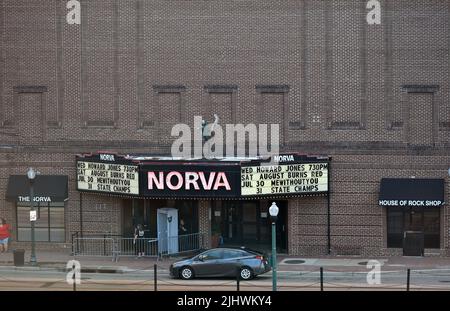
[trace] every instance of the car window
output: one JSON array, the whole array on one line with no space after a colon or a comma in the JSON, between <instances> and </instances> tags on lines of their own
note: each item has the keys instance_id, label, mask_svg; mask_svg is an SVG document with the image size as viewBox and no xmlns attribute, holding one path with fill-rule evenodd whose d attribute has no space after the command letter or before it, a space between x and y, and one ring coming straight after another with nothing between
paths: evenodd
<instances>
[{"instance_id":1,"label":"car window","mask_svg":"<svg viewBox=\"0 0 450 311\"><path fill-rule=\"evenodd\" d=\"M262 256L262 254L256 252L250 251L246 251L244 256Z\"/></svg>"},{"instance_id":2,"label":"car window","mask_svg":"<svg viewBox=\"0 0 450 311\"><path fill-rule=\"evenodd\" d=\"M204 260L208 260L221 259L223 251L221 250L213 250L208 252L207 252L203 254L204 258Z\"/></svg>"},{"instance_id":3,"label":"car window","mask_svg":"<svg viewBox=\"0 0 450 311\"><path fill-rule=\"evenodd\" d=\"M236 258L244 256L244 253L242 251L236 250L224 250L223 254L223 258L225 259Z\"/></svg>"}]
</instances>

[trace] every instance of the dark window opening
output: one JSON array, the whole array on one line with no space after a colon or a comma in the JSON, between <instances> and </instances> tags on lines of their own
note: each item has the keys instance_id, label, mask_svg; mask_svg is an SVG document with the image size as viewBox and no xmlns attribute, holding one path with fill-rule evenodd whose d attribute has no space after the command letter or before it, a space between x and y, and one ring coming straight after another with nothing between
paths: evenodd
<instances>
[{"instance_id":1,"label":"dark window opening","mask_svg":"<svg viewBox=\"0 0 450 311\"><path fill-rule=\"evenodd\" d=\"M35 223L35 241L44 242L65 242L65 232L64 209L64 202L57 202L55 203L36 203L35 207L38 217ZM18 241L31 241L30 203L21 202L17 204L17 237Z\"/></svg>"},{"instance_id":2,"label":"dark window opening","mask_svg":"<svg viewBox=\"0 0 450 311\"><path fill-rule=\"evenodd\" d=\"M417 208L407 207L403 209L397 208L387 208L387 247L392 248L399 248L403 247L403 237L405 231L416 231L423 232L424 236L424 244L425 248L440 248L440 208Z\"/></svg>"}]
</instances>

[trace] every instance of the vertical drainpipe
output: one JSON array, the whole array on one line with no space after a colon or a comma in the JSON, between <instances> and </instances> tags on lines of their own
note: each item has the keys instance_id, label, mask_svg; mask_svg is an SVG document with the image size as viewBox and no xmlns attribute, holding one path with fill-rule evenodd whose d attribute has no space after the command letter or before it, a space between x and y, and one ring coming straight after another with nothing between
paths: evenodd
<instances>
[{"instance_id":1,"label":"vertical drainpipe","mask_svg":"<svg viewBox=\"0 0 450 311\"><path fill-rule=\"evenodd\" d=\"M327 252L329 256L331 253L331 226L330 221L331 215L330 206L331 186L330 182L331 178L330 179L331 171L331 162L332 158L330 157L328 161L328 169L327 180L328 186L327 205L327 248L328 248Z\"/></svg>"}]
</instances>

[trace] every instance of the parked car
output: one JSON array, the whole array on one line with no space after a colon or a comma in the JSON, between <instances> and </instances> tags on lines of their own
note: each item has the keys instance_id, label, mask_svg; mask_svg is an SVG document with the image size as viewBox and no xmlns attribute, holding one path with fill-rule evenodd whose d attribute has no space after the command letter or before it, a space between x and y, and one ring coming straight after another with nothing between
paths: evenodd
<instances>
[{"instance_id":1,"label":"parked car","mask_svg":"<svg viewBox=\"0 0 450 311\"><path fill-rule=\"evenodd\" d=\"M271 270L269 263L266 256L256 251L250 250L243 248L215 248L203 252L195 256L176 262L170 266L170 273L172 277L179 278L187 280L196 277L236 277L238 272L242 280L249 280L256 276L267 272Z\"/></svg>"}]
</instances>

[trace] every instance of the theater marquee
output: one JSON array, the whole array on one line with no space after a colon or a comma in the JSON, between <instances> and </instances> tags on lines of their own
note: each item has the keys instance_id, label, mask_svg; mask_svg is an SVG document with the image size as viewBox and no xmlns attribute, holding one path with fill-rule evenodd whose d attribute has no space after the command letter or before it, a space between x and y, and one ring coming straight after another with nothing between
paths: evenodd
<instances>
[{"instance_id":1,"label":"theater marquee","mask_svg":"<svg viewBox=\"0 0 450 311\"><path fill-rule=\"evenodd\" d=\"M144 198L202 198L219 199L223 198L232 199L256 199L262 197L283 197L305 195L324 194L328 193L328 172L330 159L326 157L312 157L296 154L275 156L271 159L266 158L209 160L198 159L190 160L175 160L158 157L120 156L113 154L100 153L78 156L76 160L77 170L77 190L81 191L136 196Z\"/></svg>"},{"instance_id":2,"label":"theater marquee","mask_svg":"<svg viewBox=\"0 0 450 311\"><path fill-rule=\"evenodd\" d=\"M328 192L328 162L297 163L292 157L292 163L273 165L242 166L241 171L241 196L272 195L290 195L305 194L324 193Z\"/></svg>"},{"instance_id":3,"label":"theater marquee","mask_svg":"<svg viewBox=\"0 0 450 311\"><path fill-rule=\"evenodd\" d=\"M112 154L100 154L90 157L77 159L77 190L83 191L102 192L114 194L118 194L139 195L139 170L137 165L125 161Z\"/></svg>"},{"instance_id":4,"label":"theater marquee","mask_svg":"<svg viewBox=\"0 0 450 311\"><path fill-rule=\"evenodd\" d=\"M240 166L239 162L232 163L214 162L207 163L191 162L168 162L163 162L148 164L142 164L140 168L141 174L141 195L146 197L199 198L239 198L240 193L239 182L239 178Z\"/></svg>"}]
</instances>

